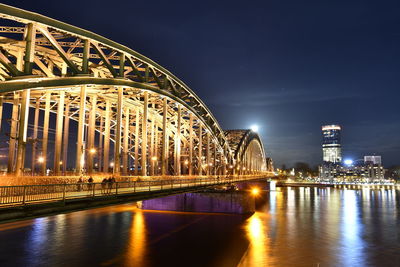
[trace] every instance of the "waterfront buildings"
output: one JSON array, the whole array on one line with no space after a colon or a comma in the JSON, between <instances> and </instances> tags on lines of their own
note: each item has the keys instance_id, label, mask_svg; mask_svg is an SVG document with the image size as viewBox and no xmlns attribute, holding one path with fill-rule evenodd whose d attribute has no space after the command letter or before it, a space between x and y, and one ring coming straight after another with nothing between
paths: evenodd
<instances>
[{"instance_id":1,"label":"waterfront buildings","mask_svg":"<svg viewBox=\"0 0 400 267\"><path fill-rule=\"evenodd\" d=\"M385 170L382 164L381 156L364 156L364 158L355 161L349 160L342 161L341 144L341 126L337 125L326 125L322 127L322 141L323 163L319 169L320 179L324 181L337 182L381 182L384 178Z\"/></svg>"}]
</instances>

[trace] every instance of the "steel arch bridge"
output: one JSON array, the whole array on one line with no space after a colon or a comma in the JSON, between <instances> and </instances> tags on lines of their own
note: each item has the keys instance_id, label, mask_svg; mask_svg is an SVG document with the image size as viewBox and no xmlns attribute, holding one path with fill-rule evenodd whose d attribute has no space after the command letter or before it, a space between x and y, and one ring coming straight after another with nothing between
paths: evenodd
<instances>
[{"instance_id":1,"label":"steel arch bridge","mask_svg":"<svg viewBox=\"0 0 400 267\"><path fill-rule=\"evenodd\" d=\"M75 174L100 172L105 173L112 172L117 175L140 175L144 176L171 175L192 175L261 174L272 170L271 162L267 160L262 142L257 133L249 131L223 131L212 113L195 93L184 83L167 70L150 59L122 45L83 29L31 12L0 4L0 120L3 116L3 103L12 106L9 135L7 171L18 176L24 175L27 165L33 173L45 174L50 165L54 175L67 174L69 165L73 165ZM51 124L55 126L55 130L50 129Z\"/></svg>"}]
</instances>

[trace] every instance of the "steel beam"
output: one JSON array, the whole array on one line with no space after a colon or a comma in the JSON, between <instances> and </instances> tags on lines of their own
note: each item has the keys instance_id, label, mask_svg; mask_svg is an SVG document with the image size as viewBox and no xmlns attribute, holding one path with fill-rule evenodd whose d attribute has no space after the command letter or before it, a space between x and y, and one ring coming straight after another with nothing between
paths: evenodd
<instances>
[{"instance_id":1,"label":"steel beam","mask_svg":"<svg viewBox=\"0 0 400 267\"><path fill-rule=\"evenodd\" d=\"M142 176L147 176L147 130L148 110L148 93L146 90L143 94L144 99L143 106L143 111L142 130L142 138L141 155L142 153L141 162L141 172Z\"/></svg>"},{"instance_id":2,"label":"steel beam","mask_svg":"<svg viewBox=\"0 0 400 267\"><path fill-rule=\"evenodd\" d=\"M111 104L109 100L106 100L105 118L104 137L104 145L103 164L103 171L104 173L108 173L109 171L109 158L110 138L110 125L111 121L110 116L111 108Z\"/></svg>"},{"instance_id":3,"label":"steel beam","mask_svg":"<svg viewBox=\"0 0 400 267\"><path fill-rule=\"evenodd\" d=\"M150 128L150 147L149 151L150 157L150 175L153 176L154 176L154 167L156 159L154 153L154 137L155 133L154 126L154 119L151 115L150 120L151 121Z\"/></svg>"},{"instance_id":4,"label":"steel beam","mask_svg":"<svg viewBox=\"0 0 400 267\"><path fill-rule=\"evenodd\" d=\"M85 130L84 132L85 127L86 109L85 111L86 105L86 86L82 86L80 92L79 113L77 137L76 156L76 167L75 171L77 175L82 174L83 169L85 161L85 156L84 152L85 148L84 139Z\"/></svg>"},{"instance_id":5,"label":"steel beam","mask_svg":"<svg viewBox=\"0 0 400 267\"><path fill-rule=\"evenodd\" d=\"M175 162L174 166L175 170L175 174L176 176L180 176L181 174L181 108L179 104L177 106L177 117L176 126L177 128L174 140L175 150L174 157L175 155Z\"/></svg>"},{"instance_id":6,"label":"steel beam","mask_svg":"<svg viewBox=\"0 0 400 267\"><path fill-rule=\"evenodd\" d=\"M64 116L64 107L65 95L65 91L61 90L59 93L59 98L57 110L56 129L55 143L54 158L54 174L56 175L60 175L60 169L62 162L61 160L62 144L63 120Z\"/></svg>"},{"instance_id":7,"label":"steel beam","mask_svg":"<svg viewBox=\"0 0 400 267\"><path fill-rule=\"evenodd\" d=\"M32 142L32 146L31 165L31 171L32 175L34 175L36 170L36 155L37 151L38 135L39 114L40 112L40 98L38 98L34 101L36 101L35 106L34 120Z\"/></svg>"},{"instance_id":8,"label":"steel beam","mask_svg":"<svg viewBox=\"0 0 400 267\"><path fill-rule=\"evenodd\" d=\"M117 111L116 125L115 134L114 155L114 163L113 174L120 175L121 157L121 131L122 123L123 103L123 92L124 88L122 87L118 87Z\"/></svg>"},{"instance_id":9,"label":"steel beam","mask_svg":"<svg viewBox=\"0 0 400 267\"><path fill-rule=\"evenodd\" d=\"M36 25L32 23L28 23L27 26L25 34L25 46L24 67L24 73L28 75L32 74L32 70L34 59L35 46L36 34Z\"/></svg>"},{"instance_id":10,"label":"steel beam","mask_svg":"<svg viewBox=\"0 0 400 267\"><path fill-rule=\"evenodd\" d=\"M22 91L21 96L21 107L19 120L18 139L18 144L16 164L16 176L20 176L24 174L24 169L25 155L27 136L27 132L29 112L30 98L30 89L27 89Z\"/></svg>"},{"instance_id":11,"label":"steel beam","mask_svg":"<svg viewBox=\"0 0 400 267\"><path fill-rule=\"evenodd\" d=\"M63 147L63 165L62 163L63 170L63 174L66 175L67 169L68 158L68 154L69 134L69 119L70 121L69 115L70 107L70 103L67 103L65 108L64 119L64 124Z\"/></svg>"},{"instance_id":12,"label":"steel beam","mask_svg":"<svg viewBox=\"0 0 400 267\"><path fill-rule=\"evenodd\" d=\"M128 155L129 157L129 147L128 149L129 143L129 134L130 110L127 106L124 111L125 115L125 120L123 138L123 160L122 164L123 168L122 171L123 175L127 175L129 170Z\"/></svg>"},{"instance_id":13,"label":"steel beam","mask_svg":"<svg viewBox=\"0 0 400 267\"><path fill-rule=\"evenodd\" d=\"M168 152L167 137L168 139L167 130L167 104L167 98L164 97L163 100L163 112L162 137L162 143L161 162L161 173L163 176L167 174L167 168Z\"/></svg>"},{"instance_id":14,"label":"steel beam","mask_svg":"<svg viewBox=\"0 0 400 267\"><path fill-rule=\"evenodd\" d=\"M202 131L202 126L203 125L199 124L199 134L198 151L198 175L201 176L202 174L202 162L203 164L202 157Z\"/></svg>"},{"instance_id":15,"label":"steel beam","mask_svg":"<svg viewBox=\"0 0 400 267\"><path fill-rule=\"evenodd\" d=\"M44 121L43 125L42 142L42 155L41 162L42 160L41 173L42 175L46 175L47 165L47 155L48 141L48 137L49 121L50 109L51 93L50 91L46 91L45 96L45 106Z\"/></svg>"},{"instance_id":16,"label":"steel beam","mask_svg":"<svg viewBox=\"0 0 400 267\"><path fill-rule=\"evenodd\" d=\"M193 115L191 112L189 115L189 153L188 168L189 166L188 174L191 175L193 174Z\"/></svg>"},{"instance_id":17,"label":"steel beam","mask_svg":"<svg viewBox=\"0 0 400 267\"><path fill-rule=\"evenodd\" d=\"M91 98L91 110L89 115L88 132L88 138L87 143L88 141L87 150L88 148L87 157L87 165L88 173L91 174L93 173L94 156L95 156L97 151L95 147L95 130L96 122L97 102L97 95L93 95Z\"/></svg>"},{"instance_id":18,"label":"steel beam","mask_svg":"<svg viewBox=\"0 0 400 267\"><path fill-rule=\"evenodd\" d=\"M134 174L137 175L139 174L139 137L140 119L140 115L138 107L136 110L135 123L135 156L134 169Z\"/></svg>"}]
</instances>

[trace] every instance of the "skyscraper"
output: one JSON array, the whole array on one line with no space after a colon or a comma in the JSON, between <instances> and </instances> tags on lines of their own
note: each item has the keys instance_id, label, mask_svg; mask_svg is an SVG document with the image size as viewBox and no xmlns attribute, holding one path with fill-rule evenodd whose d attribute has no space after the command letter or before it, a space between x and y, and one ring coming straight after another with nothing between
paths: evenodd
<instances>
[{"instance_id":1,"label":"skyscraper","mask_svg":"<svg viewBox=\"0 0 400 267\"><path fill-rule=\"evenodd\" d=\"M326 126L322 126L322 131L323 139L322 143L323 157L323 161L326 163L341 163L342 159L341 150L341 127L338 125L324 125Z\"/></svg>"}]
</instances>

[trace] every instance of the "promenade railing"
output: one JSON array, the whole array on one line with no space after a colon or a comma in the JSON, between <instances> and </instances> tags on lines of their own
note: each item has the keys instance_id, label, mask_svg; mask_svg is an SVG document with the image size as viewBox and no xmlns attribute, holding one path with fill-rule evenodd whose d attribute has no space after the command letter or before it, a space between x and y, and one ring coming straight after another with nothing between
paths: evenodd
<instances>
[{"instance_id":1,"label":"promenade railing","mask_svg":"<svg viewBox=\"0 0 400 267\"><path fill-rule=\"evenodd\" d=\"M244 176L234 176L206 178L190 178L168 179L145 179L133 181L125 181L101 183L86 183L64 184L31 185L9 186L0 186L0 208L50 202L71 200L72 199L86 199L102 197L109 197L130 194L137 194L145 192L160 191L166 191L181 188L203 187L207 186L224 184L242 181L246 181L266 178L266 175L248 175Z\"/></svg>"}]
</instances>

